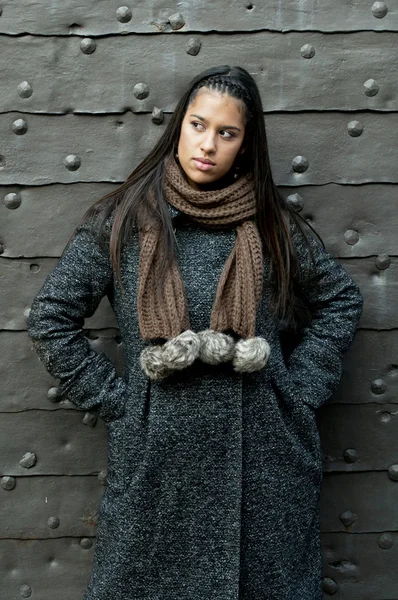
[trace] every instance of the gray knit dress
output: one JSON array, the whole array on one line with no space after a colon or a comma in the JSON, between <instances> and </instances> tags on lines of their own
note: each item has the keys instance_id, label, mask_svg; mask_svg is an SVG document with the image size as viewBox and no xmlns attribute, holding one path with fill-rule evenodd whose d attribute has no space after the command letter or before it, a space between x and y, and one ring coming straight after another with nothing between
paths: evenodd
<instances>
[{"instance_id":1,"label":"gray knit dress","mask_svg":"<svg viewBox=\"0 0 398 600\"><path fill-rule=\"evenodd\" d=\"M278 326L269 313L269 288L266 282L258 311L256 335L265 337L272 348L268 364L261 372L235 373L229 364L210 366L197 361L190 367L159 382L148 380L140 368L139 356L146 343L140 339L136 306L139 247L136 235L123 247L121 268L126 294L123 299L115 282L106 246L97 241L94 220L82 225L33 300L27 329L38 355L51 375L58 379L63 395L77 406L97 414L105 421L108 432L108 480L100 505L93 569L83 600L322 600L322 555L320 542L319 503L322 474L322 457L315 410L327 401L336 389L341 377L343 356L351 344L361 315L363 300L358 287L340 263L311 238L318 273L311 277L311 263L299 230L291 226L293 241L300 263L300 290L313 316L287 360L283 357ZM186 288L192 329L197 332L209 327L210 314L220 274L235 242L235 229L206 231L170 206L178 243L178 260ZM108 358L92 349L83 334L84 319L92 315L105 294L113 307L124 345L125 371L120 378ZM264 281L268 282L269 262L265 258Z\"/></svg>"}]
</instances>

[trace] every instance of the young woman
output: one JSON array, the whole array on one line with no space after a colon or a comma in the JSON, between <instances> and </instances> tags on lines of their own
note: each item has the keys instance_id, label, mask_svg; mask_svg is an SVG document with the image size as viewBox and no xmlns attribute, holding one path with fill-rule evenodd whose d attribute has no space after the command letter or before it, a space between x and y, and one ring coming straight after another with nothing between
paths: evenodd
<instances>
[{"instance_id":1,"label":"young woman","mask_svg":"<svg viewBox=\"0 0 398 600\"><path fill-rule=\"evenodd\" d=\"M33 302L27 327L37 353L49 372L58 379L65 399L102 417L108 429L108 484L101 500L93 570L83 600L321 600L322 588L319 500L322 477L322 458L315 410L327 401L337 387L342 373L342 359L354 337L362 310L363 296L344 268L320 245L302 219L290 209L272 180L261 99L255 82L244 68L223 66L205 70L190 82L158 143L118 189L95 203L87 212ZM106 294L118 320L125 351L125 373L120 377L107 357L91 349L82 329L84 318L91 316ZM296 341L288 353L281 346L280 323L287 323Z\"/></svg>"}]
</instances>

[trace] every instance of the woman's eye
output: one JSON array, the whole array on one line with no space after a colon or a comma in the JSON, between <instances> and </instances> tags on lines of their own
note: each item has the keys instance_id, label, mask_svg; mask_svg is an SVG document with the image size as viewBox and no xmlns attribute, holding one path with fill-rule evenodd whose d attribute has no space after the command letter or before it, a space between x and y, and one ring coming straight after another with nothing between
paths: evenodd
<instances>
[{"instance_id":1,"label":"woman's eye","mask_svg":"<svg viewBox=\"0 0 398 600\"><path fill-rule=\"evenodd\" d=\"M223 130L221 131L227 134L226 139L229 139L235 137L235 135L225 130Z\"/></svg>"},{"instance_id":2,"label":"woman's eye","mask_svg":"<svg viewBox=\"0 0 398 600\"><path fill-rule=\"evenodd\" d=\"M196 130L198 128L194 126L198 125L201 126L202 126L202 124L198 122L192 122L191 124L193 125Z\"/></svg>"}]
</instances>

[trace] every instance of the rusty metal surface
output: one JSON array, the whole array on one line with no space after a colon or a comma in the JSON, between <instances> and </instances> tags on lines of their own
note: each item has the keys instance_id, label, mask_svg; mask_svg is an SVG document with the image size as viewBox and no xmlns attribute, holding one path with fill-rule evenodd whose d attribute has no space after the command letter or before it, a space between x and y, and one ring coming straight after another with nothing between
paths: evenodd
<instances>
[{"instance_id":1,"label":"rusty metal surface","mask_svg":"<svg viewBox=\"0 0 398 600\"><path fill-rule=\"evenodd\" d=\"M81 181L123 181L159 138L165 124L157 125L151 122L150 115L138 115L134 114L93 116L68 114L55 116L11 112L0 116L0 135L4 149L0 158L2 162L2 184L7 185L16 184L39 185L57 182L70 183ZM398 128L398 113L376 113L313 112L298 115L286 113L270 114L265 117L273 173L276 183L286 185L324 184L331 182L343 184L377 182L398 183L398 146L396 142L396 132ZM364 127L363 133L355 138L348 133L348 125L356 120ZM15 135L12 125L20 119L26 122L27 130L23 135ZM64 161L71 156L76 156L81 165L76 170L69 170Z\"/></svg>"},{"instance_id":2,"label":"rusty metal surface","mask_svg":"<svg viewBox=\"0 0 398 600\"><path fill-rule=\"evenodd\" d=\"M191 3L186 0L174 1L161 0L136 2L128 4L131 15L127 22L118 21L117 10L124 5L112 0L101 2L97 0L89 0L82 4L79 0L70 0L65 4L59 3L50 5L44 0L2 0L3 13L0 31L14 34L27 32L48 35L69 35L75 33L82 35L97 35L134 32L151 33L171 33L203 31L237 31L248 32L265 29L287 32L292 29L301 31L314 30L329 32L368 29L380 31L387 29L395 31L398 29L398 11L395 2L387 2L385 8L376 6L383 3L370 2L365 5L362 0L335 0L332 4L326 0L286 0L272 3L260 2L229 2L225 0L210 3L205 0L197 0ZM168 19L177 13L181 14L185 24L180 30L173 30Z\"/></svg>"},{"instance_id":3,"label":"rusty metal surface","mask_svg":"<svg viewBox=\"0 0 398 600\"><path fill-rule=\"evenodd\" d=\"M0 80L7 78L9 84L1 94L1 111L19 111L29 113L100 113L133 111L138 112L152 112L155 105L166 112L173 111L182 89L193 73L203 70L217 58L217 64L244 64L258 84L266 112L286 110L290 111L315 110L322 106L323 110L352 110L369 109L383 111L396 111L398 107L398 80L390 76L398 60L398 50L395 33L367 31L329 36L316 32L308 32L304 39L301 33L253 33L242 42L242 34L223 35L213 34L198 36L201 46L196 57L186 53L189 38L185 35L171 36L112 36L95 40L95 51L87 54L80 49L81 37L47 37L25 36L16 41L11 36L0 36ZM30 97L21 97L16 93L23 72L34 90ZM135 97L134 89L139 82L148 85L148 96L142 100ZM366 93L365 83L371 79L375 80L378 90L373 96ZM36 72L33 81L29 72Z\"/></svg>"}]
</instances>

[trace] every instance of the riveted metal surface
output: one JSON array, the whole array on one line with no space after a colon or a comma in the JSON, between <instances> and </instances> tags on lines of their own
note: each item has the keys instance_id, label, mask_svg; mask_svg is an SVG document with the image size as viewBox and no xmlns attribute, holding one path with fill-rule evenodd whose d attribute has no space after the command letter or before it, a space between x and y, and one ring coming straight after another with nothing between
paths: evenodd
<instances>
[{"instance_id":1,"label":"riveted metal surface","mask_svg":"<svg viewBox=\"0 0 398 600\"><path fill-rule=\"evenodd\" d=\"M95 535L96 531L99 502L104 492L104 487L97 476L93 475L78 476L57 476L48 474L43 476L16 477L16 486L11 490L0 489L1 495L2 517L0 524L0 538L19 538L24 539L49 538L69 536L74 537L78 536L85 537ZM55 529L49 526L48 520L51 516L59 519L59 526Z\"/></svg>"},{"instance_id":2,"label":"riveted metal surface","mask_svg":"<svg viewBox=\"0 0 398 600\"><path fill-rule=\"evenodd\" d=\"M67 4L57 6L57 10L49 9L45 0L2 0L3 16L1 20L1 31L14 34L28 32L49 35L68 35L74 33L89 35L136 32L145 33L175 33L168 20L177 13L182 13L185 24L183 28L176 31L238 31L247 32L265 29L280 31L294 30L349 31L364 29L380 30L389 29L394 31L398 30L398 18L396 4L386 2L387 12L384 7L378 9L372 5L385 4L377 2L364 5L362 0L352 0L348 3L344 0L337 0L331 3L326 0L319 0L315 3L311 0L287 0L273 3L229 2L225 0L210 4L204 0L198 0L193 3L162 0L152 1L148 0L130 5L130 15L116 12L122 8L119 2L113 0L102 4L95 0L88 1L83 4L78 0L69 0Z\"/></svg>"},{"instance_id":3,"label":"riveted metal surface","mask_svg":"<svg viewBox=\"0 0 398 600\"><path fill-rule=\"evenodd\" d=\"M398 515L396 510L398 499L398 487L397 482L390 479L387 472L388 463L386 459L386 471L378 471L347 473L324 473L321 500L322 507L321 514L321 531L326 532L346 532L346 534L355 533L398 531ZM345 527L340 516L350 510L357 517L353 524Z\"/></svg>"},{"instance_id":4,"label":"riveted metal surface","mask_svg":"<svg viewBox=\"0 0 398 600\"><path fill-rule=\"evenodd\" d=\"M397 111L398 95L398 81L390 76L398 58L395 34L390 32L379 34L370 31L328 36L315 32L305 34L305 41L312 51L308 56L303 47L303 35L299 33L258 32L246 37L243 45L241 34L225 35L211 34L200 37L201 47L196 57L186 53L187 35L161 36L113 36L97 40L95 51L87 55L79 49L80 37L45 37L23 36L17 45L12 37L0 35L0 52L3 59L0 68L0 80L8 75L9 84L2 94L2 110L28 112L83 113L123 112L129 109L135 112L151 112L156 105L167 112L173 111L184 83L192 77L192 70L203 70L217 58L218 64L228 64L233 55L235 64L244 64L258 83L265 111L290 110L317 110L321 105L324 110L353 110L368 109L384 111ZM41 65L32 82L33 94L27 99L15 93L23 72L35 72L37 63ZM347 116L346 128L355 118L364 129L361 135L367 137L368 116L360 113ZM364 87L371 72L379 91L370 97ZM171 77L169 65L172 59L174 71ZM9 63L14 65L12 72L8 72ZM357 126L351 133L358 135L359 131ZM360 52L362 61L356 60Z\"/></svg>"},{"instance_id":5,"label":"riveted metal surface","mask_svg":"<svg viewBox=\"0 0 398 600\"><path fill-rule=\"evenodd\" d=\"M6 539L0 540L0 579L2 583L0 598L6 598L3 590L7 590L8 598L21 598L20 589L24 586L28 586L35 593L21 597L37 597L41 600L74 600L82 596L82 591L87 583L89 570L92 564L94 547L87 549L81 547L80 538L66 537L57 539L28 540Z\"/></svg>"},{"instance_id":6,"label":"riveted metal surface","mask_svg":"<svg viewBox=\"0 0 398 600\"><path fill-rule=\"evenodd\" d=\"M27 418L21 419L21 413L4 413L0 421L0 454L2 458L1 476L4 474L19 477L48 474L61 475L86 475L97 474L106 464L106 430L102 421L98 420L94 428L83 424L84 411L71 410L67 411L61 410L52 411L44 410L37 410ZM25 452L36 454L37 459L34 464L29 463L28 468L24 468L19 462Z\"/></svg>"},{"instance_id":7,"label":"riveted metal surface","mask_svg":"<svg viewBox=\"0 0 398 600\"><path fill-rule=\"evenodd\" d=\"M322 533L322 541L324 552L324 575L332 579L337 585L337 592L332 596L325 594L325 599L331 597L335 600L351 600L355 598L374 599L393 599L397 598L398 580L398 573L396 566L398 559L398 534L394 532L383 534L369 532L361 534L327 533ZM380 548L379 541L382 535L387 535L391 537L392 545L389 549Z\"/></svg>"},{"instance_id":8,"label":"riveted metal surface","mask_svg":"<svg viewBox=\"0 0 398 600\"><path fill-rule=\"evenodd\" d=\"M76 406L56 394L57 380L51 377L38 358L25 331L4 331L0 332L0 344L2 348L6 348L7 352L0 352L0 375L2 394L2 399L1 403L2 411L13 412L27 411L33 409L44 409L49 411L67 409L76 409ZM114 363L119 373L123 373L123 346L118 340L118 330L103 330L99 331L91 330L86 330L91 346L96 350L102 352ZM23 373L25 377L17 377L17 373Z\"/></svg>"},{"instance_id":9,"label":"riveted metal surface","mask_svg":"<svg viewBox=\"0 0 398 600\"><path fill-rule=\"evenodd\" d=\"M160 125L153 124L150 115L137 115L130 113L118 116L65 115L48 117L36 114L27 115L29 134L16 137L9 127L17 113L0 114L0 139L4 139L2 182L8 185L17 183L35 185L59 182L72 183L79 181L122 181L143 158L160 136L166 122ZM271 160L276 182L284 185L324 184L330 181L341 183L398 182L398 146L395 139L398 126L398 113L367 113L364 117L368 133L357 138L348 135L346 129L351 114L340 112L304 113L299 117L289 113L269 114L266 119ZM295 172L293 163L297 153L297 140L300 140L300 151L310 165L304 172ZM71 148L81 160L81 166L75 171L68 170L63 162ZM384 147L390 148L388 153L381 152Z\"/></svg>"}]
</instances>

